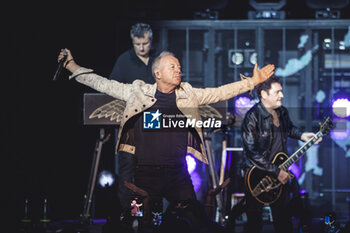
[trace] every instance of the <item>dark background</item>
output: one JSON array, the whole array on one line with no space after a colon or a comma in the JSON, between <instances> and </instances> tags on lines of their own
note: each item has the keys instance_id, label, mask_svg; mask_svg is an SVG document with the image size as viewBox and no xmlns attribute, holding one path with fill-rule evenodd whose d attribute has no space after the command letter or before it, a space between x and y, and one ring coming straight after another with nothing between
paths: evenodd
<instances>
[{"instance_id":1,"label":"dark background","mask_svg":"<svg viewBox=\"0 0 350 233\"><path fill-rule=\"evenodd\" d=\"M117 57L131 46L129 35L129 28L117 28L121 22L130 25L136 22L149 22L155 20L192 20L195 11L202 11L209 7L219 12L219 19L226 20L247 19L248 11L253 10L247 1L230 0L226 1L201 1L125 0L107 4L101 3L76 5L71 2L47 3L48 5L12 3L2 29L5 39L3 43L4 59L1 90L1 135L2 179L1 191L4 195L2 213L10 224L15 224L23 215L25 197L30 200L33 219L39 219L41 214L41 206L44 198L48 198L52 219L76 219L83 210L83 196L86 191L95 144L99 136L99 127L82 125L82 101L83 93L94 91L73 81L68 81L68 73L64 70L60 80L53 82L52 78L57 66L57 57L61 48L70 48L78 64L94 69L99 75L108 76ZM283 9L286 13L286 19L314 19L314 10L307 7L306 2L299 0L289 0ZM114 140L113 127L106 127L107 133L111 133L112 139L104 145L101 161L101 165L113 169L114 157L113 148ZM341 18L349 19L349 6L341 10Z\"/></svg>"}]
</instances>

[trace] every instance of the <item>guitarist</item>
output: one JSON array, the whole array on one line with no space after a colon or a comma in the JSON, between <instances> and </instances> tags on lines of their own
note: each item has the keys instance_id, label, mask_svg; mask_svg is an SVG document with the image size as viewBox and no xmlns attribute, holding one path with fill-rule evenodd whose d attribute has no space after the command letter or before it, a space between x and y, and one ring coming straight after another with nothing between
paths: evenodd
<instances>
[{"instance_id":1,"label":"guitarist","mask_svg":"<svg viewBox=\"0 0 350 233\"><path fill-rule=\"evenodd\" d=\"M279 152L283 152L287 153L287 138L289 137L306 141L312 138L316 134L308 132L302 133L298 128L294 126L290 119L287 109L282 106L283 92L281 83L278 77L272 76L264 82L256 86L256 91L259 98L260 102L254 105L246 114L243 121L241 134L244 153L242 164L243 169L247 171L250 167L255 166L260 169L269 173L286 186L291 177L288 173L278 168L278 166L272 163L274 156ZM272 213L275 232L282 233L292 232L291 212L286 208L289 200L291 191L288 187L284 187L280 198L270 206ZM257 201L246 188L245 195L246 195L247 219L248 220L247 227L248 232L255 233L261 232L262 226L262 210L263 204Z\"/></svg>"}]
</instances>

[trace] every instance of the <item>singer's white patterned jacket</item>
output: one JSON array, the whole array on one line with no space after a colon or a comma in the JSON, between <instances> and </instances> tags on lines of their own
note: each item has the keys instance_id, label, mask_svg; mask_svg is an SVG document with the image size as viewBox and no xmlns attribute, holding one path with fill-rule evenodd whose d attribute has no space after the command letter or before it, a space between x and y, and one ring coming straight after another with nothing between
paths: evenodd
<instances>
[{"instance_id":1,"label":"singer's white patterned jacket","mask_svg":"<svg viewBox=\"0 0 350 233\"><path fill-rule=\"evenodd\" d=\"M141 80L136 80L131 84L126 84L105 78L93 73L93 70L81 67L73 73L69 78L75 78L77 81L94 89L118 99L126 101L126 106L123 114L123 118L121 122L116 147L116 151L125 151L134 154L135 150L132 129L123 129L128 120L137 114L146 110L152 106L156 101L155 96L157 84L147 84ZM252 80L249 78L214 88L195 88L186 82L182 82L176 90L176 104L180 111L186 116L192 119L201 119L198 110L199 105L210 104L226 100L253 89L254 87ZM195 129L196 133L189 133L187 151L203 162L208 163L206 152L204 146L203 134L202 129L196 126Z\"/></svg>"}]
</instances>

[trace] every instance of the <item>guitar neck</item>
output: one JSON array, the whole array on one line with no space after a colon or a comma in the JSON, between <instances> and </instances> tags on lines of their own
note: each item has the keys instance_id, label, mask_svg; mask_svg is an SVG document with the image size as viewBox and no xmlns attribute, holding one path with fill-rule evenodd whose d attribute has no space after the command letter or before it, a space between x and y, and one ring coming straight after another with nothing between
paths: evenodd
<instances>
[{"instance_id":1,"label":"guitar neck","mask_svg":"<svg viewBox=\"0 0 350 233\"><path fill-rule=\"evenodd\" d=\"M287 171L290 166L294 163L299 160L299 159L311 146L315 144L315 143L319 138L323 136L323 135L319 130L319 133L318 131L314 137L313 137L308 141L293 154L284 162L278 167L281 169Z\"/></svg>"}]
</instances>

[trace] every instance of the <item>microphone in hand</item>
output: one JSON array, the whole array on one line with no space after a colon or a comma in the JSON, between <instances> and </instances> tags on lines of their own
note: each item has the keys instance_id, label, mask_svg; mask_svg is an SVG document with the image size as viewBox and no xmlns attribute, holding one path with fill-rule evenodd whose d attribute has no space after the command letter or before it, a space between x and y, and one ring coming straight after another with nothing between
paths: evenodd
<instances>
[{"instance_id":1,"label":"microphone in hand","mask_svg":"<svg viewBox=\"0 0 350 233\"><path fill-rule=\"evenodd\" d=\"M64 56L59 62L55 73L53 79L53 81L56 81L60 75L63 67L63 65L66 60L68 55L66 50L64 48L63 52Z\"/></svg>"}]
</instances>

